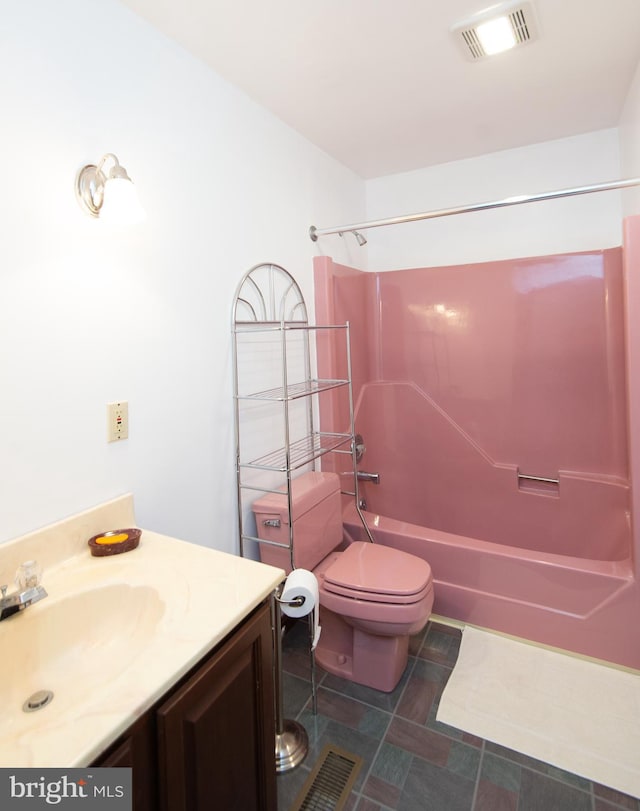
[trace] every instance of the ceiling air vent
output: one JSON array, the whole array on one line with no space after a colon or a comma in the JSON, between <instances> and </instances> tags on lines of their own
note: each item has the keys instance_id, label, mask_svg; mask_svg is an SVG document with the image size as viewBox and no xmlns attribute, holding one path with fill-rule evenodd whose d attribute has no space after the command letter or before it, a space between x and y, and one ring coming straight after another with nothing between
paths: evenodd
<instances>
[{"instance_id":1,"label":"ceiling air vent","mask_svg":"<svg viewBox=\"0 0 640 811\"><path fill-rule=\"evenodd\" d=\"M480 60L501 52L528 43L538 37L538 27L533 4L527 0L514 0L492 6L455 25L450 29L467 59L474 61Z\"/></svg>"}]
</instances>

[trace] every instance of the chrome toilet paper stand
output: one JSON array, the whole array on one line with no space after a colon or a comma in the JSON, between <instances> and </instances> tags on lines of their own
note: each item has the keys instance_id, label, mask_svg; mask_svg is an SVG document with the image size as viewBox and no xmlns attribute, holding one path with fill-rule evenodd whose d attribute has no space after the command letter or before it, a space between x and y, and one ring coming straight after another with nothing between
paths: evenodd
<instances>
[{"instance_id":1,"label":"chrome toilet paper stand","mask_svg":"<svg viewBox=\"0 0 640 811\"><path fill-rule=\"evenodd\" d=\"M283 712L282 644L282 614L280 606L281 601L282 585L274 593L272 603L273 630L274 642L275 702L275 717L276 725L275 748L276 773L280 774L293 769L302 763L308 753L309 745L307 732L303 725L294 720L284 719ZM313 711L315 716L317 711L315 682L315 655L311 649L311 662ZM286 601L288 605L299 607L303 605L305 599L301 597L290 601ZM310 623L310 636L314 632Z\"/></svg>"}]
</instances>

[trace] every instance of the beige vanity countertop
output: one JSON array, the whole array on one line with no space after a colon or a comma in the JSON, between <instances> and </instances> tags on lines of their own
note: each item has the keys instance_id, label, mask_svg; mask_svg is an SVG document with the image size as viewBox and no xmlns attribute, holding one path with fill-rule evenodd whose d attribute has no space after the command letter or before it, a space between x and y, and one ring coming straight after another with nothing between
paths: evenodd
<instances>
[{"instance_id":1,"label":"beige vanity countertop","mask_svg":"<svg viewBox=\"0 0 640 811\"><path fill-rule=\"evenodd\" d=\"M71 767L88 765L250 613L285 578L282 570L226 553L143 530L138 549L108 557L92 557L85 541L98 532L134 526L130 496L110 503L115 509L107 514L100 508L69 520L38 532L47 545L38 545L36 534L26 536L22 551L8 544L9 565L0 545L0 575L25 552L41 552L47 561L42 582L49 596L17 616L0 623L0 648L3 652L3 666L18 676L8 686L0 680L4 720L0 721L0 767ZM21 704L33 691L51 688L55 697L49 705L34 713L22 713ZM25 620L46 630L49 639L38 641L38 633L24 632L24 638L32 641L33 651L21 651L21 631L27 627ZM65 538L65 559L54 561L49 545L56 534ZM136 591L130 614L127 599ZM95 661L104 661L105 666L96 672ZM54 647L59 634L60 658ZM15 659L7 646L19 649ZM67 618L63 623L54 621L56 617Z\"/></svg>"}]
</instances>

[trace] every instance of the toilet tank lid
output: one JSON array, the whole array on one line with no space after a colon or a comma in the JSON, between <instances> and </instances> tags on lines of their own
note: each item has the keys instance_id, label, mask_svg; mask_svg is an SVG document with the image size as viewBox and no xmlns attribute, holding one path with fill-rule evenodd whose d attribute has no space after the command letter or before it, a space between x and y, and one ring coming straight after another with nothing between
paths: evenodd
<instances>
[{"instance_id":1,"label":"toilet tank lid","mask_svg":"<svg viewBox=\"0 0 640 811\"><path fill-rule=\"evenodd\" d=\"M420 593L433 578L429 564L421 558L383 545L366 542L355 542L348 547L324 573L325 584L330 588L330 584L364 592L394 595L408 595Z\"/></svg>"},{"instance_id":2,"label":"toilet tank lid","mask_svg":"<svg viewBox=\"0 0 640 811\"><path fill-rule=\"evenodd\" d=\"M337 473L312 471L305 473L291 481L292 519L296 520L331 495L340 491L340 481ZM267 494L253 502L252 507L254 514L271 513L279 515L284 523L288 523L288 506L286 492L286 486L280 488L281 492Z\"/></svg>"}]
</instances>

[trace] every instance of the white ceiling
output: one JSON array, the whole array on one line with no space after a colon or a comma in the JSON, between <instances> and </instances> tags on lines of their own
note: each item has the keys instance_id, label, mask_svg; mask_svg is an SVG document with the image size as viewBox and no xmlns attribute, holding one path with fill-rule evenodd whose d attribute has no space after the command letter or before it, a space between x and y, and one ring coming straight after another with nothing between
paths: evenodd
<instances>
[{"instance_id":1,"label":"white ceiling","mask_svg":"<svg viewBox=\"0 0 640 811\"><path fill-rule=\"evenodd\" d=\"M449 31L451 26L491 4L489 0L281 0L121 0L131 8L315 144L365 179L615 126L640 57L640 0L534 0L540 32L538 40L489 60L475 63L465 61Z\"/></svg>"}]
</instances>

